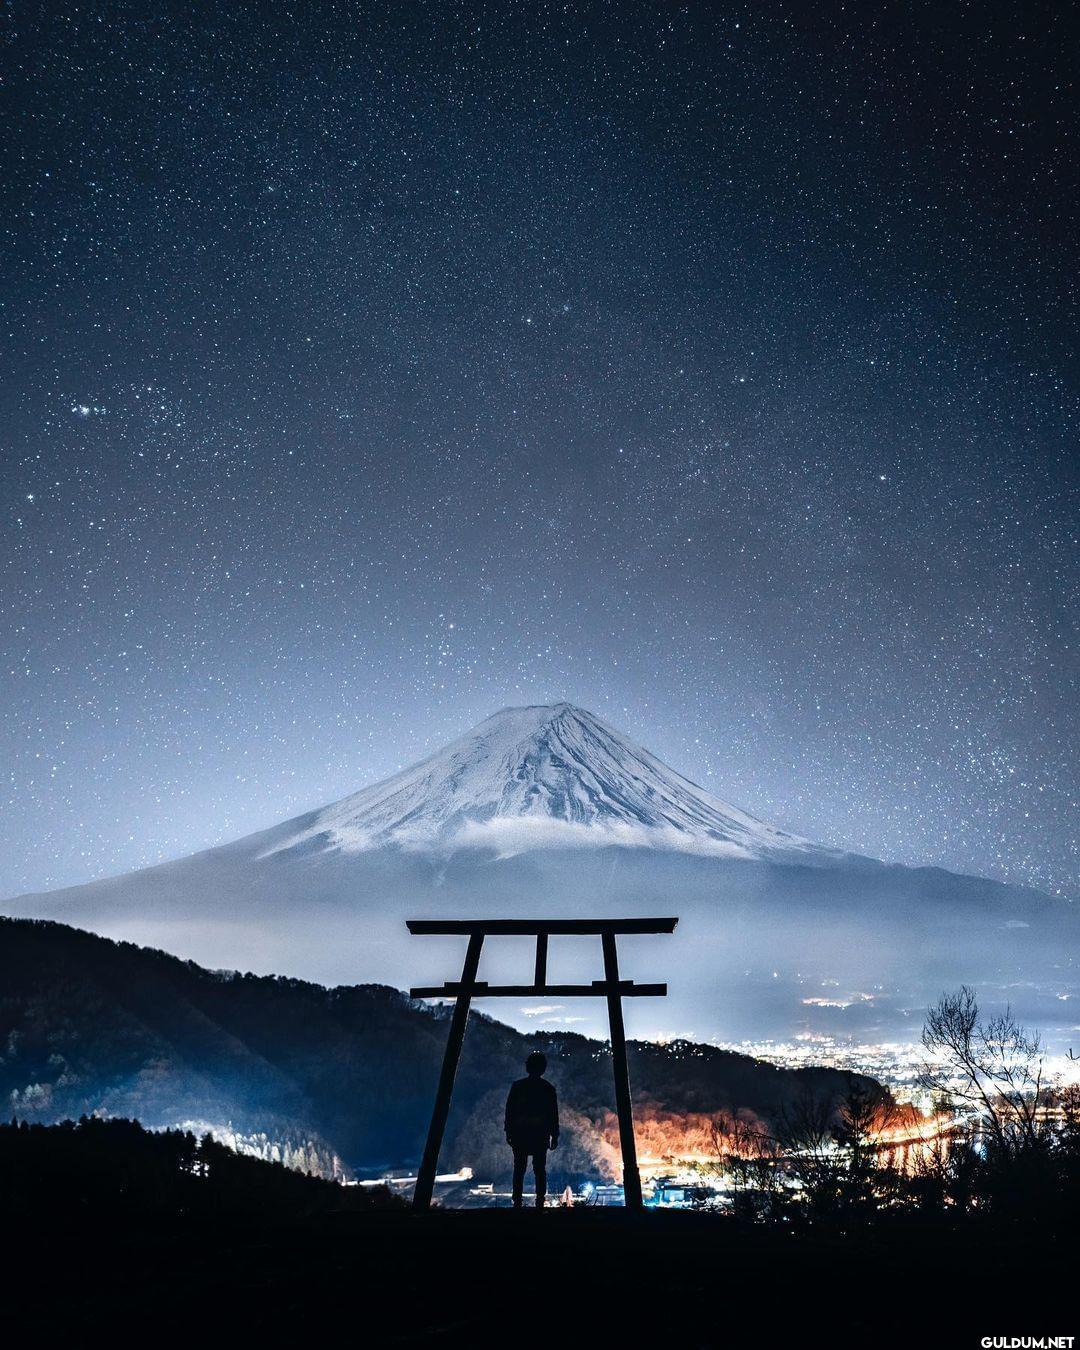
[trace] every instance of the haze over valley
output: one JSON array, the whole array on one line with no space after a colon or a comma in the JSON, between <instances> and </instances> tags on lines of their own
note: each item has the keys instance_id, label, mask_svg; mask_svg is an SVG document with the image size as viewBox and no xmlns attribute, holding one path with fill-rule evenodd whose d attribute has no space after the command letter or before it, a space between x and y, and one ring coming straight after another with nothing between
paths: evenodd
<instances>
[{"instance_id":1,"label":"haze over valley","mask_svg":"<svg viewBox=\"0 0 1080 1350\"><path fill-rule=\"evenodd\" d=\"M405 918L677 914L681 924L672 939L626 939L622 959L627 976L669 982L666 1000L632 1000L626 1011L631 1035L726 1041L824 1037L866 1043L917 1041L925 1009L946 987L973 983L988 1002L1007 1002L1062 1049L1076 1023L1080 924L1069 900L945 870L900 867L818 845L768 824L696 786L623 733L585 710L564 703L502 710L416 766L332 804L220 848L113 879L6 901L6 913L55 919L169 951L210 966L288 975L327 984L430 984L457 977L462 947L453 938L416 940L405 933ZM498 1015L522 1030L567 1028L603 1036L607 1022L592 1000L549 1002L500 1003ZM595 942L553 939L552 977L589 981L600 974ZM532 958L527 941L490 940L480 977L522 982Z\"/></svg>"}]
</instances>

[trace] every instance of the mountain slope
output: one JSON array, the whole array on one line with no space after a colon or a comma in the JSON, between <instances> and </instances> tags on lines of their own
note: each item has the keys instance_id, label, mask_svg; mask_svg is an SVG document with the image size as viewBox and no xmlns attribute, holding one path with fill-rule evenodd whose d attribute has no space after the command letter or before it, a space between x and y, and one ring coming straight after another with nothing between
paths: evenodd
<instances>
[{"instance_id":1,"label":"mountain slope","mask_svg":"<svg viewBox=\"0 0 1080 1350\"><path fill-rule=\"evenodd\" d=\"M328 989L292 979L212 972L161 953L116 943L58 924L0 919L0 1094L7 1115L45 1123L95 1112L137 1118L147 1125L210 1128L274 1159L334 1176L346 1169L415 1164L422 1148L447 1032L447 1019L380 985ZM611 1066L606 1048L573 1033L523 1035L482 1016L469 1024L444 1157L448 1168L465 1164L497 1176L509 1161L502 1137L502 1101L530 1049L544 1047L562 1098L565 1139L558 1158L560 1173L610 1171ZM833 1101L849 1088L850 1076L828 1069L788 1070L712 1047L630 1046L639 1114L748 1110L770 1121L805 1092Z\"/></svg>"},{"instance_id":2,"label":"mountain slope","mask_svg":"<svg viewBox=\"0 0 1080 1350\"><path fill-rule=\"evenodd\" d=\"M325 983L434 984L458 973L462 954L455 942L408 937L406 918L678 914L675 937L627 940L619 955L627 976L669 983L667 1000L633 999L626 1009L630 1034L724 1040L826 1036L872 1041L917 1039L925 1008L945 988L972 983L987 1005L1009 1002L1057 1048L1072 1042L1080 991L1080 926L1076 905L1035 891L932 869L892 866L815 846L755 819L705 792L591 714L561 703L550 707L504 710L424 762L348 798L228 845L131 874L3 903L8 914L56 919L216 965L286 973ZM596 1036L607 1034L602 1001L524 1000L497 1005L498 1015L520 1029L573 1026ZM568 940L552 944L552 978L585 983L601 974L598 945ZM487 944L481 978L521 984L533 967L527 945L503 939Z\"/></svg>"},{"instance_id":3,"label":"mountain slope","mask_svg":"<svg viewBox=\"0 0 1080 1350\"><path fill-rule=\"evenodd\" d=\"M502 853L532 846L590 843L666 847L742 858L814 853L813 844L764 823L708 793L674 771L593 714L565 704L504 709L421 763L308 816L295 834L274 845L270 853L312 845L355 852L392 843L406 847L491 845Z\"/></svg>"}]
</instances>

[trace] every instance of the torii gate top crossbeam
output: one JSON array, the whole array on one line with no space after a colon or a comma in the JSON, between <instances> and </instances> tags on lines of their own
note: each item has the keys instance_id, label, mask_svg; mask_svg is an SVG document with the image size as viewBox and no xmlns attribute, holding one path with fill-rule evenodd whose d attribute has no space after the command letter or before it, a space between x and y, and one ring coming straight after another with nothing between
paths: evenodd
<instances>
[{"instance_id":1,"label":"torii gate top crossbeam","mask_svg":"<svg viewBox=\"0 0 1080 1350\"><path fill-rule=\"evenodd\" d=\"M560 919L468 920L407 920L407 928L413 935L461 935L536 936L544 934L562 935L643 934L673 933L679 920L673 917L657 918L593 919Z\"/></svg>"},{"instance_id":2,"label":"torii gate top crossbeam","mask_svg":"<svg viewBox=\"0 0 1080 1350\"><path fill-rule=\"evenodd\" d=\"M534 936L538 943L535 977L532 984L492 985L484 981L450 981L441 986L426 986L409 989L412 998L509 997L555 996L566 997L592 997L616 994L622 997L666 996L667 984L636 984L630 980L596 980L589 984L549 984L546 979L547 939L550 935L599 935L610 939L623 934L662 934L674 932L678 919L666 918L595 919L479 920L409 920L406 925L413 935L466 935L475 941L490 936Z\"/></svg>"}]
</instances>

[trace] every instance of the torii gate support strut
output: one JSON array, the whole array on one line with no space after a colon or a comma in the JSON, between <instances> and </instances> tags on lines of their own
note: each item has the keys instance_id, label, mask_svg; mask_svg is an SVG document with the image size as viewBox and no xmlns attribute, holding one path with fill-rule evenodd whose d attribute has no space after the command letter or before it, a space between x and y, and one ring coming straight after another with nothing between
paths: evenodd
<instances>
[{"instance_id":1,"label":"torii gate support strut","mask_svg":"<svg viewBox=\"0 0 1080 1350\"><path fill-rule=\"evenodd\" d=\"M409 990L412 998L451 998L455 1004L429 1130L413 1198L414 1209L426 1210L431 1202L439 1156L472 999L476 997L603 997L607 998L616 1101L623 1166L624 1201L627 1209L642 1210L642 1193L636 1155L622 1003L622 997L667 995L667 984L639 984L619 978L616 939L618 935L673 933L677 918L630 918L626 919L472 920L409 920L406 925L413 935L461 935L469 938L460 981ZM605 978L583 985L547 983L548 938L552 935L600 935L602 944ZM534 980L531 985L491 985L476 979L485 936L536 936Z\"/></svg>"}]
</instances>

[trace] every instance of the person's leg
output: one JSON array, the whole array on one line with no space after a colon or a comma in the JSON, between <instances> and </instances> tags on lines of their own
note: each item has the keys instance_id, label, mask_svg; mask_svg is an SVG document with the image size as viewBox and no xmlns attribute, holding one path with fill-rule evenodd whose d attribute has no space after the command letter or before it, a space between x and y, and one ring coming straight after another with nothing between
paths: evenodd
<instances>
[{"instance_id":1,"label":"person's leg","mask_svg":"<svg viewBox=\"0 0 1080 1350\"><path fill-rule=\"evenodd\" d=\"M533 1159L536 1193L536 1208L544 1207L546 1192L546 1163L547 1151L542 1149L535 1152Z\"/></svg>"},{"instance_id":2,"label":"person's leg","mask_svg":"<svg viewBox=\"0 0 1080 1350\"><path fill-rule=\"evenodd\" d=\"M528 1153L515 1148L514 1154L513 1187L512 1185L513 1204L515 1208L520 1208L522 1204L523 1184L528 1161Z\"/></svg>"}]
</instances>

